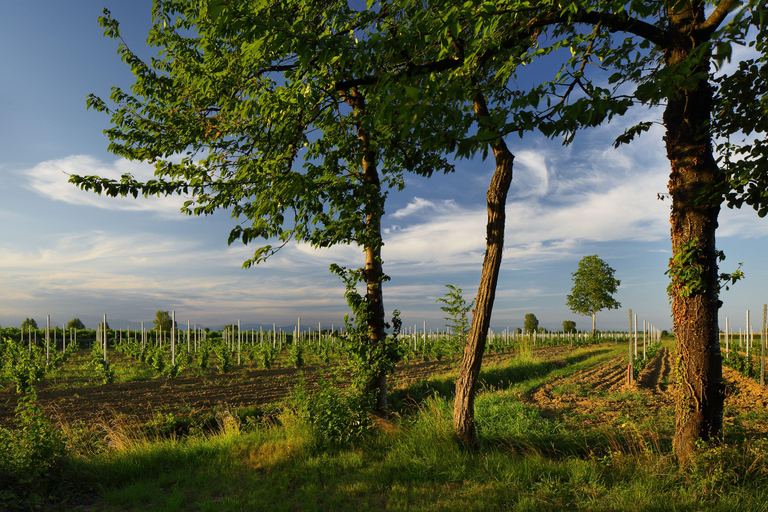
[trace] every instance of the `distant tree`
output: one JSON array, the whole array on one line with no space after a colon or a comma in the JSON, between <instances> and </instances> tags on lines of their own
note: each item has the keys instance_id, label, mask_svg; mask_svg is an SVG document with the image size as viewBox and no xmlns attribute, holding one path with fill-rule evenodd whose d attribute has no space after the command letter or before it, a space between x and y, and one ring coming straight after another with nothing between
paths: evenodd
<instances>
[{"instance_id":1,"label":"distant tree","mask_svg":"<svg viewBox=\"0 0 768 512\"><path fill-rule=\"evenodd\" d=\"M439 308L450 316L443 317L451 323L445 325L451 328L454 333L462 337L466 337L469 330L469 325L468 314L474 304L474 300L468 305L463 297L463 292L461 288L454 286L450 284L445 285L449 290L443 298L439 298L435 301L446 305Z\"/></svg>"},{"instance_id":2,"label":"distant tree","mask_svg":"<svg viewBox=\"0 0 768 512\"><path fill-rule=\"evenodd\" d=\"M575 321L567 320L562 322L564 323L562 324L564 333L569 333L576 332L576 325Z\"/></svg>"},{"instance_id":3,"label":"distant tree","mask_svg":"<svg viewBox=\"0 0 768 512\"><path fill-rule=\"evenodd\" d=\"M543 327L539 327L537 331L538 331L539 334L544 334L548 333L548 331L547 329Z\"/></svg>"},{"instance_id":4,"label":"distant tree","mask_svg":"<svg viewBox=\"0 0 768 512\"><path fill-rule=\"evenodd\" d=\"M170 332L172 328L172 323L171 314L167 311L159 310L156 312L156 316L152 323L155 325L154 329L165 332Z\"/></svg>"},{"instance_id":5,"label":"distant tree","mask_svg":"<svg viewBox=\"0 0 768 512\"><path fill-rule=\"evenodd\" d=\"M34 329L38 329L38 326L36 322L33 318L25 318L25 319L22 323L21 328L25 330L27 330L30 328Z\"/></svg>"},{"instance_id":6,"label":"distant tree","mask_svg":"<svg viewBox=\"0 0 768 512\"><path fill-rule=\"evenodd\" d=\"M76 330L86 329L85 325L83 323L79 318L76 317L71 320L68 323L66 327L68 329L78 329Z\"/></svg>"},{"instance_id":7,"label":"distant tree","mask_svg":"<svg viewBox=\"0 0 768 512\"><path fill-rule=\"evenodd\" d=\"M530 313L525 315L524 328L524 333L530 333L538 330L539 322L537 318L534 313Z\"/></svg>"},{"instance_id":8,"label":"distant tree","mask_svg":"<svg viewBox=\"0 0 768 512\"><path fill-rule=\"evenodd\" d=\"M587 316L592 315L592 326L593 336L596 332L596 312L606 309L617 309L622 305L612 297L620 284L620 280L614 279L615 270L604 261L596 255L589 255L581 259L576 270L572 275L574 283L571 292L567 297L566 305L575 313Z\"/></svg>"},{"instance_id":9,"label":"distant tree","mask_svg":"<svg viewBox=\"0 0 768 512\"><path fill-rule=\"evenodd\" d=\"M519 327L515 329L515 333L517 334L521 334L523 332L521 328Z\"/></svg>"}]
</instances>

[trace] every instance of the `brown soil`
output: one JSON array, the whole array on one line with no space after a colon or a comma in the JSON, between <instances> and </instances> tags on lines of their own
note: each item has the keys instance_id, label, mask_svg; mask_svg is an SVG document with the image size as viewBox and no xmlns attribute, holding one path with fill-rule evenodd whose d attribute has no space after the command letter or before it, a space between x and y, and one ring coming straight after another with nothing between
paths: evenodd
<instances>
[{"instance_id":1,"label":"brown soil","mask_svg":"<svg viewBox=\"0 0 768 512\"><path fill-rule=\"evenodd\" d=\"M89 384L87 378L71 376L63 370L55 385L48 380L38 385L38 401L50 416L65 424L81 421L88 423L108 422L115 418L130 422L147 422L159 414L171 413L184 416L213 413L217 408L230 408L259 407L285 398L293 387L303 380L310 388L325 377L331 377L331 368L320 366L307 366L298 370L294 368L279 368L267 370L242 369L228 374L215 374L200 376L180 376L174 379L157 379L102 385ZM457 358L439 361L429 361L398 365L391 382L411 382L437 374L455 371L458 366ZM11 425L18 396L11 387L0 391L0 425ZM509 358L512 353L486 355L485 361L490 364ZM119 352L113 359L113 364L131 363Z\"/></svg>"},{"instance_id":2,"label":"brown soil","mask_svg":"<svg viewBox=\"0 0 768 512\"><path fill-rule=\"evenodd\" d=\"M637 381L630 387L627 383L627 368L626 359L618 355L605 360L590 368L577 371L569 375L548 380L545 384L522 397L528 403L537 407L547 416L563 419L568 418L573 422L590 427L611 426L624 422L630 408L645 407L648 415L657 415L665 408L674 406L673 389L669 382L671 376L672 362L669 350L663 346L639 375ZM642 395L640 402L628 400L621 394L628 391L635 392L639 391Z\"/></svg>"},{"instance_id":3,"label":"brown soil","mask_svg":"<svg viewBox=\"0 0 768 512\"><path fill-rule=\"evenodd\" d=\"M289 367L266 370L243 368L230 374L217 374L137 381L107 385L84 385L85 378L63 373L54 386L48 380L38 387L38 400L48 414L62 423L82 421L87 423L108 422L118 417L128 422L147 422L159 413L186 416L211 413L219 408L259 407L282 399L302 380L312 387L325 377L331 377L331 369L321 366L308 366L298 370ZM588 368L563 377L553 378L520 398L541 410L546 415L589 426L609 426L624 423L632 407L635 414L654 416L665 413L670 417L674 409L673 356L668 348L662 347L631 387L627 387L625 358L617 355ZM768 389L724 366L723 374L728 386L725 416L726 430L737 421L740 429L768 434L768 425L761 421L741 424L740 415L768 408ZM456 372L459 361L455 358L441 361L430 361L399 365L390 380L392 387L427 378L432 375ZM0 391L0 425L10 425L18 396L10 387ZM572 352L568 347L536 347L534 355L561 367L566 365L564 356ZM516 354L508 352L484 355L484 366L502 363ZM635 393L630 400L626 390Z\"/></svg>"}]
</instances>

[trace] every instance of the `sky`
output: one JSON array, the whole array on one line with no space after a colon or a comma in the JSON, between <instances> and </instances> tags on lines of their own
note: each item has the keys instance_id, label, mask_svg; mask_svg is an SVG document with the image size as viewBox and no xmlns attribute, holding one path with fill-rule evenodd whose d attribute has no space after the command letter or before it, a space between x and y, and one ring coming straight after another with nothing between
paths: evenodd
<instances>
[{"instance_id":1,"label":"sky","mask_svg":"<svg viewBox=\"0 0 768 512\"><path fill-rule=\"evenodd\" d=\"M178 212L183 198L115 199L84 192L67 183L67 173L116 177L127 171L144 178L152 172L147 164L123 160L107 152L108 116L86 109L85 98L90 93L107 98L112 86L130 87L133 75L117 56L115 42L104 37L96 20L105 6L120 23L123 37L141 53L151 21L151 1L145 0L36 0L32 2L6 2L0 22L0 62L4 71L0 86L0 226L0 326L20 325L26 316L58 326L77 316L91 329L105 313L113 329L150 321L158 310L176 311L177 322L214 327L240 320L242 325L281 325L338 326L347 310L343 284L327 270L333 261L352 268L364 265L362 249L346 246L317 251L305 244L290 244L265 263L243 270L242 264L258 246L226 245L234 223L226 211L207 217L189 217ZM611 124L581 133L568 148L535 134L506 139L515 157L514 176L508 200L504 255L491 325L495 332L522 326L525 314L534 313L544 328L560 329L564 320L576 320L577 328L589 329L592 320L572 313L565 304L579 259L596 253L614 269L621 284L615 296L622 309L597 313L598 329L627 329L629 307L643 320L668 331L672 324L664 274L671 254L669 236L669 203L656 197L666 191L669 169L662 142L661 112L636 109ZM383 287L386 315L399 308L405 325L443 330L446 322L437 299L445 294L448 283L461 287L468 301L476 294L483 259L486 220L485 195L493 170L493 161L478 159L457 161L457 172L427 179L409 175L404 191L389 193L384 220L384 270L392 279ZM757 329L768 279L764 256L768 250L768 222L749 210L722 210L717 245L728 256L720 271L733 271L741 261L746 278L722 294L721 328L729 316L732 330L744 325L747 308ZM629 145L614 150L611 143L624 128L640 120L659 121L650 132Z\"/></svg>"}]
</instances>

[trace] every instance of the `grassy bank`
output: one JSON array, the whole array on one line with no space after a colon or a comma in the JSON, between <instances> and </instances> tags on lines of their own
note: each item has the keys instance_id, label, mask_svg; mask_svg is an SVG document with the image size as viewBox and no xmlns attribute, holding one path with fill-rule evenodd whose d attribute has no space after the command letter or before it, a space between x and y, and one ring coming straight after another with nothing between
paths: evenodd
<instances>
[{"instance_id":1,"label":"grassy bank","mask_svg":"<svg viewBox=\"0 0 768 512\"><path fill-rule=\"evenodd\" d=\"M617 357L625 349L610 345L574 350L551 360L529 356L484 371L476 408L481 444L477 452L467 452L456 445L451 426L452 374L396 385L392 392L393 420L387 421L355 416L349 407L351 397L329 387L312 396L298 391L287 405L249 419L220 411L213 428L191 428L184 437L168 436L166 430L136 429L111 425L69 427L62 432L68 454L45 475L48 483L26 498L28 506L49 509L99 511L152 510L165 511L316 510L523 511L554 510L710 510L745 511L766 510L768 441L743 433L730 435L723 446L703 447L691 467L681 471L670 454L671 414L667 409L648 407L649 393L635 388L614 393L578 387L579 380L567 380ZM561 394L622 406L621 413L605 421L587 421L582 412L565 408L554 413L537 406L532 397L546 387L557 399ZM321 411L335 406L333 419ZM742 422L765 420L760 416Z\"/></svg>"}]
</instances>

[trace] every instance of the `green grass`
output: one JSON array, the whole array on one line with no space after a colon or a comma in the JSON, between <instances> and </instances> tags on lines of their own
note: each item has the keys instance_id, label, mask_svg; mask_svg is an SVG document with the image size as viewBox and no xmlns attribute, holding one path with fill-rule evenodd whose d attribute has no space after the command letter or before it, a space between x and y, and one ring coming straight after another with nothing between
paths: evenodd
<instances>
[{"instance_id":1,"label":"green grass","mask_svg":"<svg viewBox=\"0 0 768 512\"><path fill-rule=\"evenodd\" d=\"M672 412L649 416L646 395L637 391L600 395L602 406L618 411L617 424L588 428L576 416L557 417L520 399L526 393L533 393L550 379L567 376L610 358L623 349L602 346L578 349L558 361L544 361L529 357L485 369L475 406L480 445L473 453L460 448L454 437L451 417L454 376L446 375L398 386L392 391L394 418L390 421L377 420L368 435L342 446L317 444L317 427L295 407L279 409L255 422L220 410L213 428L189 428L190 435L180 438L162 437L162 429L127 429L107 425L63 431L71 449L60 480L74 482L81 493L71 499L67 510L110 511L326 511L390 510L395 511L558 511L565 510L618 511L765 511L768 485L768 440L731 436L726 446L702 447L689 468L679 469L670 453ZM737 421L765 421L765 413L750 413ZM313 396L299 395L297 399L311 400ZM565 386L562 394L575 391Z\"/></svg>"}]
</instances>

